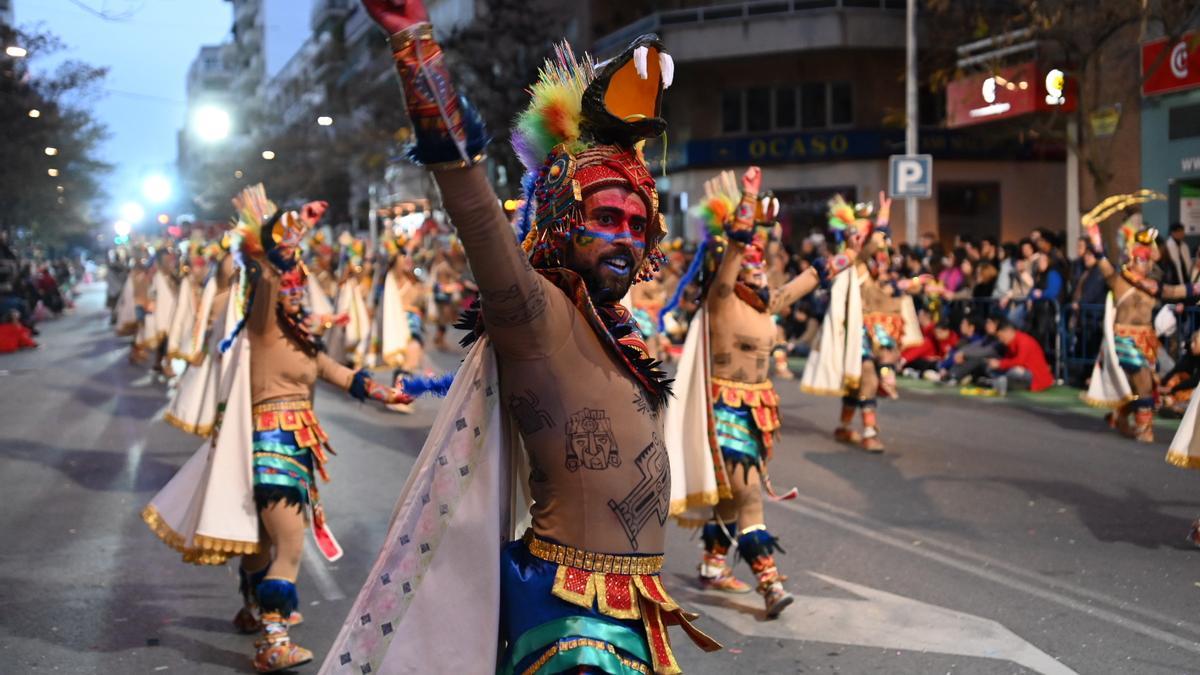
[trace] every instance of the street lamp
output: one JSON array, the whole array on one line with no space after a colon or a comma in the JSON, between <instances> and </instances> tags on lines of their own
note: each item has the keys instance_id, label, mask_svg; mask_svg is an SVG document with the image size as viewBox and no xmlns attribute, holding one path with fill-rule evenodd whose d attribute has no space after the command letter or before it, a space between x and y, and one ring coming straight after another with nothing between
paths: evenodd
<instances>
[{"instance_id":1,"label":"street lamp","mask_svg":"<svg viewBox=\"0 0 1200 675\"><path fill-rule=\"evenodd\" d=\"M327 127L333 125L333 118L329 116L324 115L317 117L317 123L319 126L323 126Z\"/></svg>"},{"instance_id":2,"label":"street lamp","mask_svg":"<svg viewBox=\"0 0 1200 675\"><path fill-rule=\"evenodd\" d=\"M141 205L135 202L128 202L121 206L120 212L122 220L132 223L139 223L145 216L145 210Z\"/></svg>"},{"instance_id":3,"label":"street lamp","mask_svg":"<svg viewBox=\"0 0 1200 675\"><path fill-rule=\"evenodd\" d=\"M31 118L38 118L41 114L40 110L36 109L32 109L28 111L28 116Z\"/></svg>"},{"instance_id":4,"label":"street lamp","mask_svg":"<svg viewBox=\"0 0 1200 675\"><path fill-rule=\"evenodd\" d=\"M44 150L45 155L50 156L54 156L58 154L58 148L48 146Z\"/></svg>"},{"instance_id":5,"label":"street lamp","mask_svg":"<svg viewBox=\"0 0 1200 675\"><path fill-rule=\"evenodd\" d=\"M50 168L46 171L50 177L58 177L59 175L59 170L55 168Z\"/></svg>"},{"instance_id":6,"label":"street lamp","mask_svg":"<svg viewBox=\"0 0 1200 675\"><path fill-rule=\"evenodd\" d=\"M229 113L223 109L209 104L198 109L194 115L192 123L195 133L203 140L207 142L217 142L223 140L229 136L232 124Z\"/></svg>"},{"instance_id":7,"label":"street lamp","mask_svg":"<svg viewBox=\"0 0 1200 675\"><path fill-rule=\"evenodd\" d=\"M132 224L125 220L118 220L114 223L113 227L115 234L120 237L125 237L129 235L132 229Z\"/></svg>"},{"instance_id":8,"label":"street lamp","mask_svg":"<svg viewBox=\"0 0 1200 675\"><path fill-rule=\"evenodd\" d=\"M27 50L21 46L11 45L5 48L6 55L13 58L23 58L27 56Z\"/></svg>"},{"instance_id":9,"label":"street lamp","mask_svg":"<svg viewBox=\"0 0 1200 675\"><path fill-rule=\"evenodd\" d=\"M172 186L169 180L165 177L158 174L149 176L145 179L142 185L142 194L150 204L161 204L166 202L170 198L172 191Z\"/></svg>"},{"instance_id":10,"label":"street lamp","mask_svg":"<svg viewBox=\"0 0 1200 675\"><path fill-rule=\"evenodd\" d=\"M269 161L274 159L276 156L275 152L270 150L266 150L261 153L262 158Z\"/></svg>"}]
</instances>

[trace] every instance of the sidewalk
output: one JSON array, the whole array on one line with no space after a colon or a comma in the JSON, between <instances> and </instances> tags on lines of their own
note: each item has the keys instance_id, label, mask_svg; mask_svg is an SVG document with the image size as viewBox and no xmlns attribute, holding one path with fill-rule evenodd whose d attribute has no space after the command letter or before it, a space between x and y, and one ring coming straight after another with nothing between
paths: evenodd
<instances>
[{"instance_id":1,"label":"sidewalk","mask_svg":"<svg viewBox=\"0 0 1200 675\"><path fill-rule=\"evenodd\" d=\"M1041 392L1035 393L1024 391L1009 391L1006 397L986 395L970 395L962 393L973 388L946 386L924 380L900 377L897 381L900 391L933 396L962 396L1001 405L1012 405L1028 409L1072 413L1102 419L1109 410L1089 406L1080 399L1081 390L1066 386L1054 386ZM1157 430L1173 433L1177 430L1180 420L1155 417L1154 425ZM789 358L789 366L798 377L804 370L805 358Z\"/></svg>"}]
</instances>

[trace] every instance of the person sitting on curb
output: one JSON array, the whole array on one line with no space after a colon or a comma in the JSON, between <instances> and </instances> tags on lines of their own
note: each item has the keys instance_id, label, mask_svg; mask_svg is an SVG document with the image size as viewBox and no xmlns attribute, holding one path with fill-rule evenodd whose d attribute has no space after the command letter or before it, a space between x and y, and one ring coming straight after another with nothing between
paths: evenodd
<instances>
[{"instance_id":1,"label":"person sitting on curb","mask_svg":"<svg viewBox=\"0 0 1200 675\"><path fill-rule=\"evenodd\" d=\"M1042 348L1032 336L1018 329L1006 320L1000 319L997 325L996 337L1005 348L1004 358L993 358L988 361L988 366L992 374L995 388L1002 396L1009 387L1037 392L1045 390L1054 384L1054 379Z\"/></svg>"},{"instance_id":2,"label":"person sitting on curb","mask_svg":"<svg viewBox=\"0 0 1200 675\"><path fill-rule=\"evenodd\" d=\"M20 322L20 312L16 310L10 310L7 323L0 324L0 353L10 353L25 349L38 347L37 342L33 340L30 330Z\"/></svg>"}]
</instances>

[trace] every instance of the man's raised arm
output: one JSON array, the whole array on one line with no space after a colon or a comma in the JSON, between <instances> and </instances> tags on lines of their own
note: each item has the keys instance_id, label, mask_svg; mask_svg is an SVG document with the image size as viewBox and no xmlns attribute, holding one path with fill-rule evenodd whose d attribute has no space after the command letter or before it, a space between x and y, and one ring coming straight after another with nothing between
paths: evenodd
<instances>
[{"instance_id":1,"label":"man's raised arm","mask_svg":"<svg viewBox=\"0 0 1200 675\"><path fill-rule=\"evenodd\" d=\"M549 315L565 309L568 301L558 293L548 292L551 285L532 269L480 165L488 138L482 122L466 100L456 92L421 1L362 0L369 14L388 33L416 141L409 154L414 161L430 168L442 194L444 205L460 238L481 293L484 322L498 350L517 358L540 356L558 347L568 337L570 322L550 319Z\"/></svg>"}]
</instances>

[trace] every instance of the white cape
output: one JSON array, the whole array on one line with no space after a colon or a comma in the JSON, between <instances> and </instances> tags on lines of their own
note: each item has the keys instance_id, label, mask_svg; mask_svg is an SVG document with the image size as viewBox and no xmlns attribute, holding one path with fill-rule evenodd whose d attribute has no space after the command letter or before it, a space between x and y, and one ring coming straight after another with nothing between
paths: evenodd
<instances>
[{"instance_id":1,"label":"white cape","mask_svg":"<svg viewBox=\"0 0 1200 675\"><path fill-rule=\"evenodd\" d=\"M412 337L399 283L390 272L385 275L383 282L383 292L380 302L375 308L375 312L368 337L360 342L356 359L358 364L371 368L378 366L399 367L405 363L407 346Z\"/></svg>"},{"instance_id":2,"label":"white cape","mask_svg":"<svg viewBox=\"0 0 1200 675\"><path fill-rule=\"evenodd\" d=\"M903 321L903 330L899 348L906 349L922 345L924 341L924 336L921 330L913 296L906 294L900 297L901 307L901 314Z\"/></svg>"},{"instance_id":3,"label":"white cape","mask_svg":"<svg viewBox=\"0 0 1200 675\"><path fill-rule=\"evenodd\" d=\"M189 274L184 276L179 285L177 300L174 305L167 335L167 359L186 359L191 351L192 334L198 308L196 302L194 286Z\"/></svg>"},{"instance_id":4,"label":"white cape","mask_svg":"<svg viewBox=\"0 0 1200 675\"><path fill-rule=\"evenodd\" d=\"M225 313L214 321L211 332L207 337L207 349L201 350L199 363L187 369L181 377L174 397L164 416L165 421L182 430L203 437L209 436L214 428L219 391L219 366L221 359L219 345L225 334L225 327L231 324L231 314L234 310L235 302L229 301ZM208 312L203 312L205 325L213 302L212 298L207 298L207 302L202 300L202 308L207 304ZM215 282L210 282L210 286L215 290Z\"/></svg>"},{"instance_id":5,"label":"white cape","mask_svg":"<svg viewBox=\"0 0 1200 675\"><path fill-rule=\"evenodd\" d=\"M674 389L677 397L667 408L664 424L664 440L668 453L671 471L671 489L670 512L684 526L707 520L711 515L712 508L719 500L719 490L710 431L711 396L708 375L709 351L708 347L709 333L708 316L702 307L691 320L676 374Z\"/></svg>"},{"instance_id":6,"label":"white cape","mask_svg":"<svg viewBox=\"0 0 1200 675\"><path fill-rule=\"evenodd\" d=\"M1111 291L1106 297L1103 325L1103 337L1099 356L1093 369L1088 390L1081 397L1084 402L1094 407L1117 408L1134 398L1131 386L1125 373L1119 363L1116 351L1114 330L1116 308Z\"/></svg>"},{"instance_id":7,"label":"white cape","mask_svg":"<svg viewBox=\"0 0 1200 675\"><path fill-rule=\"evenodd\" d=\"M307 285L308 305L314 315L321 316L333 315L335 311L332 301L321 286L315 275L309 274L306 281Z\"/></svg>"},{"instance_id":8,"label":"white cape","mask_svg":"<svg viewBox=\"0 0 1200 675\"><path fill-rule=\"evenodd\" d=\"M224 408L211 441L206 441L142 512L143 518L154 532L169 545L182 553L185 561L200 564L222 564L230 557L258 551L259 522L253 495L252 425L250 383L250 343L243 332L220 360L220 390Z\"/></svg>"},{"instance_id":9,"label":"white cape","mask_svg":"<svg viewBox=\"0 0 1200 675\"><path fill-rule=\"evenodd\" d=\"M118 335L131 335L137 332L138 326L133 282L134 270L131 269L127 274L120 293L115 309L115 330Z\"/></svg>"},{"instance_id":10,"label":"white cape","mask_svg":"<svg viewBox=\"0 0 1200 675\"><path fill-rule=\"evenodd\" d=\"M219 344L219 340L215 343L210 344L209 335L210 322L217 295L217 285L216 277L214 274L206 283L200 297L199 305L191 329L191 334L181 342L182 357L192 365L199 365L207 355L215 349L214 345ZM225 317L217 317L216 321L221 321ZM221 332L214 330L217 334Z\"/></svg>"},{"instance_id":11,"label":"white cape","mask_svg":"<svg viewBox=\"0 0 1200 675\"><path fill-rule=\"evenodd\" d=\"M1200 469L1200 437L1196 433L1196 428L1200 411L1200 395L1193 394L1177 431L1170 444L1165 460L1170 464L1184 468Z\"/></svg>"},{"instance_id":12,"label":"white cape","mask_svg":"<svg viewBox=\"0 0 1200 675\"><path fill-rule=\"evenodd\" d=\"M495 357L485 337L478 340L462 364L398 500L385 543L321 669L321 674L350 674L373 673L494 673L499 648L500 584L500 546L514 538L517 513L528 513L522 500L514 499L514 476L522 475L516 463L524 454L500 400Z\"/></svg>"},{"instance_id":13,"label":"white cape","mask_svg":"<svg viewBox=\"0 0 1200 675\"><path fill-rule=\"evenodd\" d=\"M801 380L800 387L803 392L832 396L844 396L848 389L857 386L862 372L862 356L863 322L861 290L861 280L855 267L851 266L836 276L833 283L829 307L824 318L816 349L809 354Z\"/></svg>"},{"instance_id":14,"label":"white cape","mask_svg":"<svg viewBox=\"0 0 1200 675\"><path fill-rule=\"evenodd\" d=\"M334 326L327 341L329 357L340 363L351 363L361 340L368 339L370 324L365 300L362 295L361 288L356 280L342 282L339 287L336 310L337 314L346 314L348 320L345 326Z\"/></svg>"}]
</instances>

